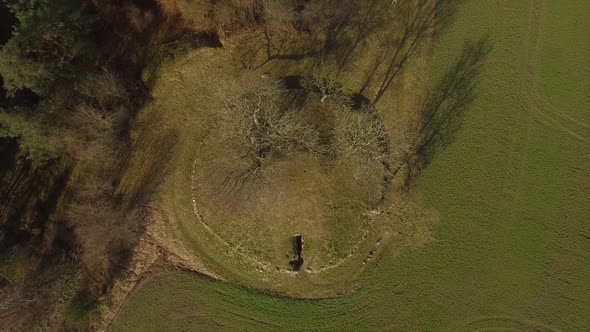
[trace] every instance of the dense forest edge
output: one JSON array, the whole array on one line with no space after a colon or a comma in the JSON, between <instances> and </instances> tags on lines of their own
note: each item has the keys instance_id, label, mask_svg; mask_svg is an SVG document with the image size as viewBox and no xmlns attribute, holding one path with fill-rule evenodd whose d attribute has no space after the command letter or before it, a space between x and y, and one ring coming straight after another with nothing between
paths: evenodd
<instances>
[{"instance_id":1,"label":"dense forest edge","mask_svg":"<svg viewBox=\"0 0 590 332\"><path fill-rule=\"evenodd\" d=\"M210 27L193 27L173 14L165 12L157 1L117 1L37 0L33 1L7 0L0 3L1 29L0 74L3 85L0 96L0 264L0 328L21 330L32 328L85 330L91 327L99 303L112 286L115 279L127 268L132 251L143 231L144 210L150 200L150 193L137 194L131 199L123 199L117 191L129 155L133 149L129 135L129 126L136 113L148 99L147 82L142 80L141 73L149 65L157 66L156 52L158 57L172 56L156 49L160 45L185 38L187 47L218 43L215 30ZM250 24L248 17L234 25Z\"/></svg>"}]
</instances>

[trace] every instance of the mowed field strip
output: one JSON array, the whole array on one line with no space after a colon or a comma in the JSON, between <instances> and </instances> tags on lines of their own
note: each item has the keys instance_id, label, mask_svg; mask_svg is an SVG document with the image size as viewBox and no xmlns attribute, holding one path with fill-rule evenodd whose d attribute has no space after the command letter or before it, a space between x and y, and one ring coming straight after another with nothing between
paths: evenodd
<instances>
[{"instance_id":1,"label":"mowed field strip","mask_svg":"<svg viewBox=\"0 0 590 332\"><path fill-rule=\"evenodd\" d=\"M417 182L413 193L428 208L438 211L440 218L433 231L433 240L421 248L404 250L401 255L394 254L395 243L388 243L376 267L363 277L360 290L352 294L325 300L301 300L274 296L255 290L182 272L158 275L130 298L112 325L114 331L163 330L337 330L460 331L495 330L590 331L590 126L590 2L583 0L556 1L542 0L509 1L465 0L453 24L437 39L433 54L432 72L422 73L434 83L456 61L466 41L487 38L492 48L477 83L477 95L453 143L437 153Z\"/></svg>"}]
</instances>

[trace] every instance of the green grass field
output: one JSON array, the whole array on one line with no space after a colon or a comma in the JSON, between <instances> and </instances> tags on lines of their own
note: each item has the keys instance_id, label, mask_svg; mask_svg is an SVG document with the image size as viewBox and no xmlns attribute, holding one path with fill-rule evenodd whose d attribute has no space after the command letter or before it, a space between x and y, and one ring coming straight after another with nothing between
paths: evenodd
<instances>
[{"instance_id":1,"label":"green grass field","mask_svg":"<svg viewBox=\"0 0 590 332\"><path fill-rule=\"evenodd\" d=\"M112 326L114 331L162 330L397 330L401 331L424 330L466 331L489 330L586 331L590 329L590 176L590 28L590 2L584 0L556 1L543 0L509 1L468 0L462 4L455 20L435 44L432 76L434 81L457 59L465 41L487 37L493 48L487 58L478 81L477 96L453 143L438 152L417 182L414 192L428 208L438 211L440 218L433 231L434 240L422 248L405 250L400 256L386 251L379 258L378 266L363 278L363 287L353 294L326 300L299 300L277 297L228 283L212 281L187 273L168 273L156 277L130 299Z\"/></svg>"}]
</instances>

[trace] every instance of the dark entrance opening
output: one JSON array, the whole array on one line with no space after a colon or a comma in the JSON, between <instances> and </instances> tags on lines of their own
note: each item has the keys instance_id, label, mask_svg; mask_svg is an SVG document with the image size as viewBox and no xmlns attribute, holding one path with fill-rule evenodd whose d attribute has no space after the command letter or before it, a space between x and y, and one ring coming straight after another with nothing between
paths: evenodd
<instances>
[{"instance_id":1,"label":"dark entrance opening","mask_svg":"<svg viewBox=\"0 0 590 332\"><path fill-rule=\"evenodd\" d=\"M292 240L294 257L289 263L293 270L294 271L298 271L300 270L302 265L303 265L304 260L302 257L303 244L302 235L298 234L294 236L293 235Z\"/></svg>"}]
</instances>

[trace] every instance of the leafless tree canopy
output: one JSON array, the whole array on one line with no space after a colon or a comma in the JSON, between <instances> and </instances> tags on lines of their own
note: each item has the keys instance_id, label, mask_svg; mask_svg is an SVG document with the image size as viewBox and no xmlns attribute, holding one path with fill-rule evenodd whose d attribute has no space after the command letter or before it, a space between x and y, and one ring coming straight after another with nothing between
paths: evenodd
<instances>
[{"instance_id":1,"label":"leafless tree canopy","mask_svg":"<svg viewBox=\"0 0 590 332\"><path fill-rule=\"evenodd\" d=\"M270 156L281 157L288 157L297 152L307 152L319 157L326 153L328 149L321 141L319 132L316 127L303 117L300 109L292 108L284 102L286 92L278 82L268 78L264 78L254 75L247 75L240 80L226 85L220 89L220 96L223 100L224 108L222 112L222 131L224 135L230 135L245 147L241 159L246 161L247 167L232 173L228 180L232 187L240 186L244 183L259 178L272 161Z\"/></svg>"},{"instance_id":2,"label":"leafless tree canopy","mask_svg":"<svg viewBox=\"0 0 590 332\"><path fill-rule=\"evenodd\" d=\"M309 68L302 80L302 84L303 88L310 92L319 94L322 103L329 99L331 99L346 105L350 103L349 97L350 93L350 89L347 87L341 74L336 66L327 64L323 61L316 63L311 63L307 64Z\"/></svg>"},{"instance_id":3,"label":"leafless tree canopy","mask_svg":"<svg viewBox=\"0 0 590 332\"><path fill-rule=\"evenodd\" d=\"M277 159L290 157L295 153L308 153L318 158L335 158L353 172L352 177L382 176L384 164L387 158L388 136L373 106L367 105L354 111L348 103L338 102L344 100L350 100L350 96L341 90L333 95L325 92L329 96L339 95L339 99L333 98L324 104L334 121L330 128L320 128L309 119L315 115L306 113L311 111L295 108L284 102L288 93L279 83L269 78L252 75L247 75L238 81L224 84L219 90L219 98L223 100L223 107L219 131L222 139L232 146L242 146L232 165L228 165L226 184L233 192L258 179L262 179L265 172Z\"/></svg>"},{"instance_id":4,"label":"leafless tree canopy","mask_svg":"<svg viewBox=\"0 0 590 332\"><path fill-rule=\"evenodd\" d=\"M380 120L371 106L366 106L358 110L342 109L337 113L335 131L335 151L338 159L351 165L353 169L353 177L358 178L383 175L384 163L387 162L388 153L387 155L388 135Z\"/></svg>"}]
</instances>

